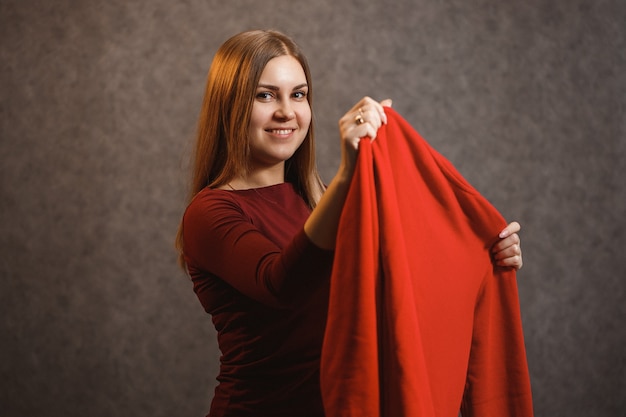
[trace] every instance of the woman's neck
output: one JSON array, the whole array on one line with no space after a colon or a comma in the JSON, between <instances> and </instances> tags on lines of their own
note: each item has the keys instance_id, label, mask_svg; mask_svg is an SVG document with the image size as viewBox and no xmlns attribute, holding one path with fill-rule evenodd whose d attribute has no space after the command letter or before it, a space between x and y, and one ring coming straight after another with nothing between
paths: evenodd
<instances>
[{"instance_id":1,"label":"woman's neck","mask_svg":"<svg viewBox=\"0 0 626 417\"><path fill-rule=\"evenodd\" d=\"M274 168L259 170L261 169L252 170L246 175L237 176L229 182L228 188L239 189L248 189L265 187L279 184L284 182L284 166L280 166L279 170Z\"/></svg>"}]
</instances>

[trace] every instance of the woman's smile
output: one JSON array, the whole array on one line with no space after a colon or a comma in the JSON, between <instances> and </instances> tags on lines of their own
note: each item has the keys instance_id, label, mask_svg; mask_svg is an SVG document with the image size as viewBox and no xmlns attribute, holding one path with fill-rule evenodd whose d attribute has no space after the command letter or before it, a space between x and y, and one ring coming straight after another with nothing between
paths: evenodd
<instances>
[{"instance_id":1,"label":"woman's smile","mask_svg":"<svg viewBox=\"0 0 626 417\"><path fill-rule=\"evenodd\" d=\"M266 129L266 132L270 133L276 136L285 137L290 135L297 130L295 128L291 128L287 129L283 128L281 129Z\"/></svg>"}]
</instances>

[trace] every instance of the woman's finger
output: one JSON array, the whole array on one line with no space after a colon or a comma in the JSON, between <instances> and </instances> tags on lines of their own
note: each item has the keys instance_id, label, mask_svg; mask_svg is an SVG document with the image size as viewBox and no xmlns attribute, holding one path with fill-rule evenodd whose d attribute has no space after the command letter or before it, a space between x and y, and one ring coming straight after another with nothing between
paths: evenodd
<instances>
[{"instance_id":1,"label":"woman's finger","mask_svg":"<svg viewBox=\"0 0 626 417\"><path fill-rule=\"evenodd\" d=\"M514 221L510 223L500 232L499 237L501 238L505 238L514 233L520 232L521 228L521 227L519 223L515 221Z\"/></svg>"}]
</instances>

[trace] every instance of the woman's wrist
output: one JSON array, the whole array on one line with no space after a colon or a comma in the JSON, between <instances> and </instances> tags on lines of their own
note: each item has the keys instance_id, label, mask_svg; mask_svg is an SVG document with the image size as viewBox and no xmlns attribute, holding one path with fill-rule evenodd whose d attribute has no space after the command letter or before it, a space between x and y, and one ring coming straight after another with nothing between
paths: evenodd
<instances>
[{"instance_id":1,"label":"woman's wrist","mask_svg":"<svg viewBox=\"0 0 626 417\"><path fill-rule=\"evenodd\" d=\"M345 185L349 186L352 180L354 174L355 168L355 164L342 163L336 173L332 181L336 181L341 185Z\"/></svg>"}]
</instances>

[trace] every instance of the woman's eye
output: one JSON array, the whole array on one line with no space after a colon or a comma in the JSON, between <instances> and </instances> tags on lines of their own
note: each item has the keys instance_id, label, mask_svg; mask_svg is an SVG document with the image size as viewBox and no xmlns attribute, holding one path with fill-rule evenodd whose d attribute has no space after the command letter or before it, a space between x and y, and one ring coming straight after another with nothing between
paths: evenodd
<instances>
[{"instance_id":1,"label":"woman's eye","mask_svg":"<svg viewBox=\"0 0 626 417\"><path fill-rule=\"evenodd\" d=\"M257 98L263 100L269 100L273 97L271 92L261 92L257 94Z\"/></svg>"},{"instance_id":2,"label":"woman's eye","mask_svg":"<svg viewBox=\"0 0 626 417\"><path fill-rule=\"evenodd\" d=\"M307 95L308 94L304 91L296 91L298 92L294 92L294 97L297 99L305 99Z\"/></svg>"}]
</instances>

